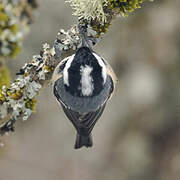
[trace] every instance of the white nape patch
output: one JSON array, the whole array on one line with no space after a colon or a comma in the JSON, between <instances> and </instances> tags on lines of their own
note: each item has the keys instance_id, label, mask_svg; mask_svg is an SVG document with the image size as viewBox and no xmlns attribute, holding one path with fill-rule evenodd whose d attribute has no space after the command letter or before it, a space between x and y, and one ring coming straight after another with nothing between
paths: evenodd
<instances>
[{"instance_id":1,"label":"white nape patch","mask_svg":"<svg viewBox=\"0 0 180 180\"><path fill-rule=\"evenodd\" d=\"M68 69L69 69L74 58L75 54L71 55L73 56L67 57L70 59L68 59L63 71L63 80L65 85L69 86L69 78Z\"/></svg>"},{"instance_id":2,"label":"white nape patch","mask_svg":"<svg viewBox=\"0 0 180 180\"><path fill-rule=\"evenodd\" d=\"M94 89L93 80L90 74L92 72L93 68L87 65L83 66L80 67L81 77L81 83L82 87L81 88L83 96L88 96L92 95Z\"/></svg>"},{"instance_id":3,"label":"white nape patch","mask_svg":"<svg viewBox=\"0 0 180 180\"><path fill-rule=\"evenodd\" d=\"M97 60L99 64L102 68L102 72L103 82L105 84L107 76L107 71L106 66L103 61L101 57L95 53L93 53L93 54Z\"/></svg>"}]
</instances>

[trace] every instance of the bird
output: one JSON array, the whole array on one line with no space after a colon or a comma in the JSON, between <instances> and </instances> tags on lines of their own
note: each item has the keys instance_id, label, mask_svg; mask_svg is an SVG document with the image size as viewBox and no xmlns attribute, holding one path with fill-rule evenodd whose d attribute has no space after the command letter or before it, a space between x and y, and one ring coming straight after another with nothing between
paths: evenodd
<instances>
[{"instance_id":1,"label":"bird","mask_svg":"<svg viewBox=\"0 0 180 180\"><path fill-rule=\"evenodd\" d=\"M93 146L92 136L91 133L97 121L101 116L105 108L107 102L112 96L115 89L117 78L113 70L106 60L99 55L88 46L83 46L78 48L75 53L67 57L60 62L55 69L52 77L53 87L53 93L57 100L61 105L64 112L68 119L70 120L77 132L74 148L78 149L84 146L88 148Z\"/></svg>"}]
</instances>

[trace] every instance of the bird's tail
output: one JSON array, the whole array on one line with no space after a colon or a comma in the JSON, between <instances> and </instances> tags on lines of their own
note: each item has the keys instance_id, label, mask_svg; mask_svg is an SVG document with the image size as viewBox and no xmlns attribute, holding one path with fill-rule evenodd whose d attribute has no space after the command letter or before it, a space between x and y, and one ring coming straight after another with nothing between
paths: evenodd
<instances>
[{"instance_id":1,"label":"bird's tail","mask_svg":"<svg viewBox=\"0 0 180 180\"><path fill-rule=\"evenodd\" d=\"M82 146L91 147L92 147L93 143L92 141L92 137L90 133L88 136L84 136L80 135L77 133L76 140L74 148L77 149L81 148Z\"/></svg>"}]
</instances>

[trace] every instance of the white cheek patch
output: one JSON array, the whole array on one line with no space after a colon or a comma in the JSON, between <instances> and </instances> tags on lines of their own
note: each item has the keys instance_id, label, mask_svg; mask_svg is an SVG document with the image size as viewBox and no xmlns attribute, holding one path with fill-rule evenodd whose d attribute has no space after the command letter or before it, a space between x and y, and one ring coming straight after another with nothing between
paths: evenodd
<instances>
[{"instance_id":1,"label":"white cheek patch","mask_svg":"<svg viewBox=\"0 0 180 180\"><path fill-rule=\"evenodd\" d=\"M95 53L93 53L93 54L97 60L99 64L102 68L102 72L103 82L105 84L107 76L107 71L106 66L100 56L99 56Z\"/></svg>"},{"instance_id":2,"label":"white cheek patch","mask_svg":"<svg viewBox=\"0 0 180 180\"><path fill-rule=\"evenodd\" d=\"M69 79L68 70L70 67L75 55L73 54L72 56L68 57L70 59L68 59L63 71L63 80L65 85L69 86Z\"/></svg>"},{"instance_id":3,"label":"white cheek patch","mask_svg":"<svg viewBox=\"0 0 180 180\"><path fill-rule=\"evenodd\" d=\"M94 89L93 80L90 74L92 72L93 68L87 65L83 66L80 67L81 77L81 83L82 87L81 88L83 97L84 96L88 96L92 95Z\"/></svg>"}]
</instances>

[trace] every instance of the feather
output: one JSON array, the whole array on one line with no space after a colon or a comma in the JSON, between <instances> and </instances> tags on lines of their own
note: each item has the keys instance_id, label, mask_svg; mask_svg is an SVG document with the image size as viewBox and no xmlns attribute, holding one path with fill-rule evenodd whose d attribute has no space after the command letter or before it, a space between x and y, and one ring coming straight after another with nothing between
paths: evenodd
<instances>
[{"instance_id":1,"label":"feather","mask_svg":"<svg viewBox=\"0 0 180 180\"><path fill-rule=\"evenodd\" d=\"M105 104L98 109L97 111L91 112L85 114L81 114L70 109L66 107L62 104L61 103L64 112L68 118L72 123L76 129L78 133L79 134L84 136L88 136L91 132L98 119L99 119L103 112L106 104Z\"/></svg>"},{"instance_id":2,"label":"feather","mask_svg":"<svg viewBox=\"0 0 180 180\"><path fill-rule=\"evenodd\" d=\"M103 58L102 59L106 65L107 71L107 75L109 75L112 81L113 87L112 91L109 98L110 100L112 96L113 96L114 92L118 79L110 64Z\"/></svg>"}]
</instances>

